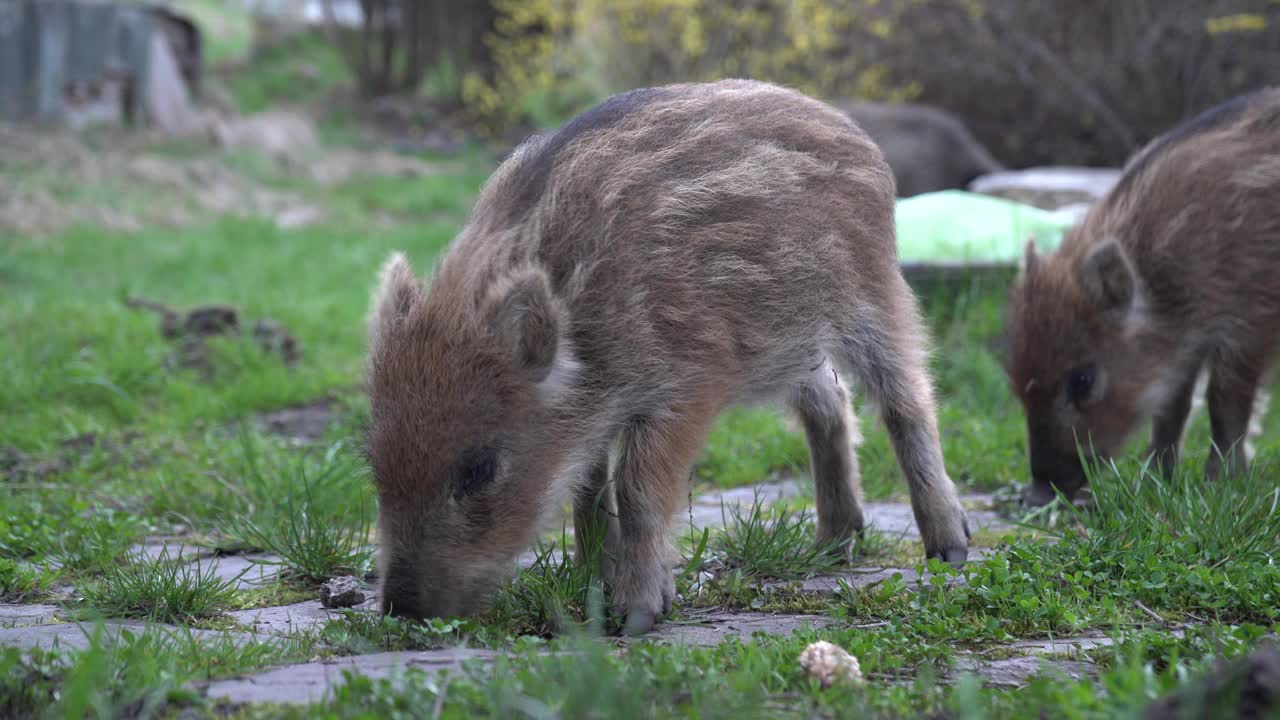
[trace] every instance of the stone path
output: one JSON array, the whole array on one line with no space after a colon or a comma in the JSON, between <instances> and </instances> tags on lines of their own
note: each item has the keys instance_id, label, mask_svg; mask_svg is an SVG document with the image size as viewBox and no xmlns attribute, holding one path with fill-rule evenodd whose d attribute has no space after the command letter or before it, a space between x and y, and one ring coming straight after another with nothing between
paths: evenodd
<instances>
[{"instance_id":1,"label":"stone path","mask_svg":"<svg viewBox=\"0 0 1280 720\"><path fill-rule=\"evenodd\" d=\"M686 618L659 624L650 634L643 636L643 640L667 644L680 643L699 646L713 646L730 637L734 637L747 642L757 632L772 635L787 636L800 629L829 627L835 623L834 618L820 615L796 615L753 612L710 610L696 610L685 614Z\"/></svg>"},{"instance_id":2,"label":"stone path","mask_svg":"<svg viewBox=\"0 0 1280 720\"><path fill-rule=\"evenodd\" d=\"M495 656L492 651L463 648L369 654L266 669L249 676L202 683L197 687L211 698L234 704L257 702L316 703L350 671L376 678L389 677L396 668L455 669L465 662L487 663ZM629 642L681 643L706 647L732 637L747 641L756 633L787 636L797 629L831 627L841 622L832 617L695 609L676 619L660 624L650 635ZM961 654L951 674L974 671L996 685L1018 685L1047 668L1078 676L1092 671L1089 663L1075 658L1080 650L1110 644L1102 635L1052 641L1026 641L1000 646L999 659L987 658L981 650ZM86 648L91 627L67 620L57 606L0 604L0 646ZM262 640L318 629L341 612L323 608L317 598L284 606L258 608L227 613L241 628L230 632L198 630L200 637L228 636L237 641ZM219 577L236 580L241 588L254 588L277 579L279 568L271 556L256 554L219 556L195 546L181 547L182 538L155 538L132 551L154 560L165 549L170 556L201 563L202 571L212 566ZM680 531L720 526L730 514L721 506L749 507L757 496L766 504L803 496L812 491L803 482L787 480L710 493L694 498L678 522ZM864 567L794 583L771 583L765 588L821 594L836 593L842 582L854 588L881 582L899 573L910 588L920 577L913 568ZM907 539L919 539L910 506L903 503L867 503L867 513L874 530ZM1008 527L990 510L990 496L976 495L965 497L972 529L1002 530ZM107 621L104 626L108 638L127 628L135 632L147 626L138 621ZM355 612L376 612L377 599L371 595ZM1071 659L1045 659L1044 655L1068 655ZM981 556L987 550L975 547L972 556ZM533 557L530 552L521 559L527 565Z\"/></svg>"},{"instance_id":3,"label":"stone path","mask_svg":"<svg viewBox=\"0 0 1280 720\"><path fill-rule=\"evenodd\" d=\"M774 482L713 492L698 496L677 515L677 526L681 530L723 526L725 519L731 518L729 507L750 508L757 496L762 504L767 505L783 500L812 495L812 489L807 481L788 479ZM910 505L906 503L884 502L869 502L864 505L870 529L889 535L918 539L919 533ZM971 532L986 528L993 531L1008 530L1012 527L994 512L986 509L991 506L992 496L988 494L969 494L961 497L966 506Z\"/></svg>"},{"instance_id":4,"label":"stone path","mask_svg":"<svg viewBox=\"0 0 1280 720\"><path fill-rule=\"evenodd\" d=\"M461 648L432 651L379 653L278 667L252 676L197 684L208 697L233 704L264 703L310 704L323 701L331 688L344 682L343 673L349 671L375 679L386 678L396 671L411 668L436 671L456 669L465 661L489 662L497 655L493 651Z\"/></svg>"},{"instance_id":5,"label":"stone path","mask_svg":"<svg viewBox=\"0 0 1280 720\"><path fill-rule=\"evenodd\" d=\"M330 620L339 617L350 610L334 610L323 608L319 600L310 600L290 605L243 610L227 613L241 625L259 633L283 634L320 628ZM377 609L377 599L372 597L353 609L358 610L372 611Z\"/></svg>"}]
</instances>

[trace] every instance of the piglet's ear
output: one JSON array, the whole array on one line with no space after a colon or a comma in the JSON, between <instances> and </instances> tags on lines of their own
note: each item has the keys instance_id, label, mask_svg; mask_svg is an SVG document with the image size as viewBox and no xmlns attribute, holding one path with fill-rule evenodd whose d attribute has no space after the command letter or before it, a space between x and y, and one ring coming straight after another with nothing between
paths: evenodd
<instances>
[{"instance_id":1,"label":"piglet's ear","mask_svg":"<svg viewBox=\"0 0 1280 720\"><path fill-rule=\"evenodd\" d=\"M534 382L545 381L556 366L561 343L561 334L565 329L564 310L552 294L545 274L536 270L523 270L499 280L488 297L487 315L491 331L500 342L507 347L516 366L527 371Z\"/></svg>"},{"instance_id":2,"label":"piglet's ear","mask_svg":"<svg viewBox=\"0 0 1280 720\"><path fill-rule=\"evenodd\" d=\"M1134 306L1137 293L1137 281L1133 270L1122 248L1114 240L1106 240L1090 251L1079 268L1080 284L1102 309L1109 312L1114 311L1124 313Z\"/></svg>"},{"instance_id":3,"label":"piglet's ear","mask_svg":"<svg viewBox=\"0 0 1280 720\"><path fill-rule=\"evenodd\" d=\"M370 345L375 348L399 322L405 317L420 298L422 290L421 282L415 278L407 259L403 254L396 252L388 259L381 270L377 289L374 293L369 321Z\"/></svg>"}]
</instances>

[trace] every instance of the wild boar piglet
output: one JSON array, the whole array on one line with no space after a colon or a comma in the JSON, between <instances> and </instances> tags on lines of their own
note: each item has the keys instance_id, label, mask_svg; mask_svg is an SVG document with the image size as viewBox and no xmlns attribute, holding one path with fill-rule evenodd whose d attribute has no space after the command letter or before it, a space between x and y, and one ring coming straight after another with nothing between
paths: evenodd
<instances>
[{"instance_id":1,"label":"wild boar piglet","mask_svg":"<svg viewBox=\"0 0 1280 720\"><path fill-rule=\"evenodd\" d=\"M1128 162L1118 183L1065 238L1057 251L1042 258L1029 242L1020 276L1011 292L1007 323L1009 381L1025 412L1032 481L1024 497L1029 504L1042 505L1055 498L1055 488L1070 498L1087 482L1082 458L1112 458L1142 422L1152 422L1148 455L1166 478L1174 471L1198 376L1208 372L1206 400L1212 431L1212 447L1204 469L1207 479L1216 478L1225 465L1234 472L1246 468L1249 454L1244 442L1260 385L1275 358L1280 328L1280 88L1268 88L1237 98L1190 119L1149 143Z\"/></svg>"},{"instance_id":2,"label":"wild boar piglet","mask_svg":"<svg viewBox=\"0 0 1280 720\"><path fill-rule=\"evenodd\" d=\"M644 88L613 97L554 132L528 140L501 165L483 188L465 226L423 283L398 253L385 264L373 303L368 388L371 411L368 448L378 494L383 609L415 618L473 613L511 571L516 558L571 500L580 558L591 538L602 538L601 569L624 632L645 633L670 607L674 592L669 527L687 492L691 471L716 416L735 403L782 401L799 415L811 450L820 541L838 541L844 553L864 525L855 449L855 420L842 375L858 380L878 402L906 479L927 555L961 564L969 542L965 515L943 463L926 360L926 340L914 299L897 266L893 175L876 146L844 114L795 91L748 80Z\"/></svg>"}]
</instances>

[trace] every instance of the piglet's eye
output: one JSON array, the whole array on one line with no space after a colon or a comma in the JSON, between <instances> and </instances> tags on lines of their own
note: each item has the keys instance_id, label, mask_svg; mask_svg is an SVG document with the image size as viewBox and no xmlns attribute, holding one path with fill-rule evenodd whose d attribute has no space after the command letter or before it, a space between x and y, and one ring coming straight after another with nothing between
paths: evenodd
<instances>
[{"instance_id":1,"label":"piglet's eye","mask_svg":"<svg viewBox=\"0 0 1280 720\"><path fill-rule=\"evenodd\" d=\"M1066 374L1066 387L1067 399L1074 404L1079 404L1089 399L1090 394L1094 386L1096 371L1094 365L1085 365L1073 369Z\"/></svg>"},{"instance_id":2,"label":"piglet's eye","mask_svg":"<svg viewBox=\"0 0 1280 720\"><path fill-rule=\"evenodd\" d=\"M492 482L495 476L497 467L497 451L489 448L478 448L467 451L460 459L456 467L454 498L461 498L476 493Z\"/></svg>"}]
</instances>

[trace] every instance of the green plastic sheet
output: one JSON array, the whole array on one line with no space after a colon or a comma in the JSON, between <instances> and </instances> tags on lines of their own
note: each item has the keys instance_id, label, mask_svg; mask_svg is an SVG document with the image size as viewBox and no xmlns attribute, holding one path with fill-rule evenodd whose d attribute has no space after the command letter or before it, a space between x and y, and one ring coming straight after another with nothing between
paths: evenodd
<instances>
[{"instance_id":1,"label":"green plastic sheet","mask_svg":"<svg viewBox=\"0 0 1280 720\"><path fill-rule=\"evenodd\" d=\"M1056 248L1066 230L1077 221L1078 215L1070 210L1049 211L997 197L961 191L940 191L898 200L896 212L899 258L901 263L953 265L1018 263L1027 239L1034 237L1039 250L1049 251Z\"/></svg>"}]
</instances>

